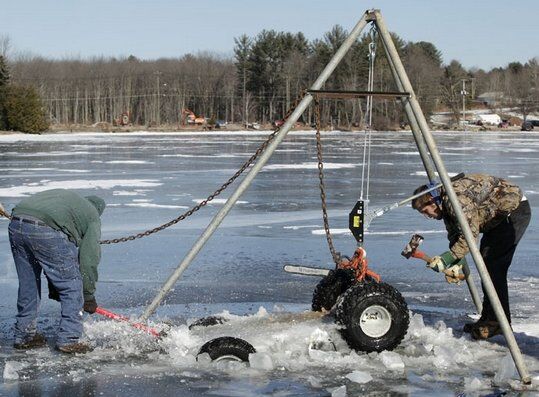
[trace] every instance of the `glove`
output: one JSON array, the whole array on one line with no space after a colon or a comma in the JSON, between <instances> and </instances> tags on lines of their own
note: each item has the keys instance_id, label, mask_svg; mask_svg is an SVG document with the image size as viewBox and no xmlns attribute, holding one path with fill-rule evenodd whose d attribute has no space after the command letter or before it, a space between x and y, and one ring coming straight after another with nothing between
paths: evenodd
<instances>
[{"instance_id":1,"label":"glove","mask_svg":"<svg viewBox=\"0 0 539 397\"><path fill-rule=\"evenodd\" d=\"M455 264L444 270L445 278L448 283L454 283L458 285L460 285L461 280L459 276L462 270L463 266L467 264L466 258L463 258L460 260Z\"/></svg>"},{"instance_id":2,"label":"glove","mask_svg":"<svg viewBox=\"0 0 539 397\"><path fill-rule=\"evenodd\" d=\"M431 260L426 266L437 272L443 272L447 268L459 261L453 257L452 251L447 251L442 254L438 256L434 256Z\"/></svg>"},{"instance_id":3,"label":"glove","mask_svg":"<svg viewBox=\"0 0 539 397\"><path fill-rule=\"evenodd\" d=\"M97 303L94 297L91 299L85 299L84 303L83 310L88 313L91 314L95 313L95 312L97 308Z\"/></svg>"},{"instance_id":4,"label":"glove","mask_svg":"<svg viewBox=\"0 0 539 397\"><path fill-rule=\"evenodd\" d=\"M462 268L462 265L458 264L456 264L444 270L446 282L450 283L460 284L461 280L459 279L459 275Z\"/></svg>"}]
</instances>

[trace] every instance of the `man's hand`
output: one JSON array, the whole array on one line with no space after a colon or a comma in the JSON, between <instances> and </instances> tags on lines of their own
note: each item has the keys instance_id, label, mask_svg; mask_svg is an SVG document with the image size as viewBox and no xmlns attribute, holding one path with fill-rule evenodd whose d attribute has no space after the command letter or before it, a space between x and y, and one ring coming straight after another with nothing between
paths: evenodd
<instances>
[{"instance_id":1,"label":"man's hand","mask_svg":"<svg viewBox=\"0 0 539 397\"><path fill-rule=\"evenodd\" d=\"M456 264L444 270L445 278L447 282L451 284L451 283L460 284L461 279L460 281L459 275L462 269L462 265L460 261L459 264Z\"/></svg>"},{"instance_id":2,"label":"man's hand","mask_svg":"<svg viewBox=\"0 0 539 397\"><path fill-rule=\"evenodd\" d=\"M442 272L445 268L445 263L442 258L441 256L434 256L428 264L427 262L427 267L437 272Z\"/></svg>"},{"instance_id":3,"label":"man's hand","mask_svg":"<svg viewBox=\"0 0 539 397\"><path fill-rule=\"evenodd\" d=\"M95 313L95 312L97 308L97 303L94 297L93 299L89 299L84 301L84 303L83 310L88 313L91 314Z\"/></svg>"},{"instance_id":4,"label":"man's hand","mask_svg":"<svg viewBox=\"0 0 539 397\"><path fill-rule=\"evenodd\" d=\"M431 260L426 266L437 272L443 272L447 268L458 262L460 262L452 255L451 251L447 251L438 256L434 256Z\"/></svg>"}]
</instances>

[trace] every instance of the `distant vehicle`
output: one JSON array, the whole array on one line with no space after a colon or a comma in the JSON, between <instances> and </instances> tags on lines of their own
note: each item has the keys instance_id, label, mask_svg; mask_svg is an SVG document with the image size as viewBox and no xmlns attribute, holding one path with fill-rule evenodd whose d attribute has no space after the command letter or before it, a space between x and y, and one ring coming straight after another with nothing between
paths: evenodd
<instances>
[{"instance_id":1,"label":"distant vehicle","mask_svg":"<svg viewBox=\"0 0 539 397\"><path fill-rule=\"evenodd\" d=\"M182 125L188 124L189 125L205 125L207 124L207 120L205 117L201 116L196 116L195 113L188 109L182 109L181 116Z\"/></svg>"},{"instance_id":2,"label":"distant vehicle","mask_svg":"<svg viewBox=\"0 0 539 397\"><path fill-rule=\"evenodd\" d=\"M501 117L499 115L495 114L479 114L475 116L475 124L480 126L487 125L491 125L498 126L502 121Z\"/></svg>"},{"instance_id":3,"label":"distant vehicle","mask_svg":"<svg viewBox=\"0 0 539 397\"><path fill-rule=\"evenodd\" d=\"M247 128L250 129L259 130L260 128L260 124L256 122L252 122L254 123L249 123L247 124Z\"/></svg>"},{"instance_id":4,"label":"distant vehicle","mask_svg":"<svg viewBox=\"0 0 539 397\"><path fill-rule=\"evenodd\" d=\"M123 112L121 115L113 120L113 125L116 126L127 126L131 124L130 121L130 116L129 112Z\"/></svg>"},{"instance_id":5,"label":"distant vehicle","mask_svg":"<svg viewBox=\"0 0 539 397\"><path fill-rule=\"evenodd\" d=\"M227 123L226 121L222 120L217 120L215 123L215 128L217 128L217 129L226 127Z\"/></svg>"},{"instance_id":6,"label":"distant vehicle","mask_svg":"<svg viewBox=\"0 0 539 397\"><path fill-rule=\"evenodd\" d=\"M275 120L273 123L273 127L276 128L281 127L284 123L285 121L282 119L278 119L280 120Z\"/></svg>"},{"instance_id":7,"label":"distant vehicle","mask_svg":"<svg viewBox=\"0 0 539 397\"><path fill-rule=\"evenodd\" d=\"M522 123L521 130L524 131L530 131L534 129L534 127L539 127L539 120L526 120Z\"/></svg>"}]
</instances>

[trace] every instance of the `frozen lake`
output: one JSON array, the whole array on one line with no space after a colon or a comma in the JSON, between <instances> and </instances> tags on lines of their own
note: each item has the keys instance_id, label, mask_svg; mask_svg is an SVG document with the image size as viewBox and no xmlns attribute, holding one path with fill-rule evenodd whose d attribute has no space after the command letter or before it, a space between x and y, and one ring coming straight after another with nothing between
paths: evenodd
<instances>
[{"instance_id":1,"label":"frozen lake","mask_svg":"<svg viewBox=\"0 0 539 397\"><path fill-rule=\"evenodd\" d=\"M412 312L410 331L394 354L357 354L348 350L331 319L303 318L318 278L285 274L281 267L287 263L332 267L323 229L320 206L315 140L312 132L290 133L176 285L152 319L156 325L165 320L174 326L160 346L150 337L94 315L86 320L85 331L96 350L84 357L66 357L46 348L26 354L12 351L12 327L16 310L17 279L7 237L7 220L1 218L0 249L0 368L4 374L0 395L163 395L325 395L392 394L421 396L436 395L484 395L502 390L517 394L518 385L502 335L482 343L471 341L460 329L475 311L466 286L449 286L440 275L428 270L417 260L406 261L399 253L415 231L424 235L423 249L432 256L447 249L443 223L427 220L408 207L396 209L373 222L364 241L371 267L403 294ZM54 135L0 135L0 200L9 211L23 196L59 186L103 197L108 205L103 215L103 238L113 238L141 232L173 219L212 193L242 165L263 141L269 132L231 133L161 134L150 133ZM539 315L538 311L539 271L535 262L539 252L539 133L457 133L434 134L449 173L483 172L511 179L522 187L532 206L532 221L516 253L509 275L514 329L535 385L525 396L539 391ZM234 189L237 182L216 199L189 218L157 234L133 242L104 246L96 297L100 306L127 315L139 316ZM330 222L337 250L351 256L356 242L347 230L349 212L360 195L364 134L335 132L324 134L324 158ZM402 200L427 179L410 133L374 133L373 137L369 196L371 209ZM199 347L207 340L223 334L247 339L259 352L255 368L194 362ZM59 304L47 299L44 292L39 325L53 345L54 333L59 317ZM186 325L197 318L218 313L230 320L224 325L189 332ZM322 334L330 337L339 348L336 352L313 351L308 344ZM360 383L369 374L373 380Z\"/></svg>"}]
</instances>

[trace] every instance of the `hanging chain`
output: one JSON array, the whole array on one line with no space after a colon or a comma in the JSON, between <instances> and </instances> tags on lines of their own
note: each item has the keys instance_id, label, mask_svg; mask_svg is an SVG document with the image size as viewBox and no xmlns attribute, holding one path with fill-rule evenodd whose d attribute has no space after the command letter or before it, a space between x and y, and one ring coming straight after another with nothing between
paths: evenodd
<instances>
[{"instance_id":1,"label":"hanging chain","mask_svg":"<svg viewBox=\"0 0 539 397\"><path fill-rule=\"evenodd\" d=\"M341 261L340 254L335 250L330 230L327 208L324 179L322 151L321 134L321 123L320 104L318 96L315 96L314 100L315 106L316 134L317 155L318 161L320 195L321 201L324 226L328 246L334 262L337 266Z\"/></svg>"},{"instance_id":2,"label":"hanging chain","mask_svg":"<svg viewBox=\"0 0 539 397\"><path fill-rule=\"evenodd\" d=\"M125 237L99 241L102 244L112 244L130 241L151 235L178 223L187 218L205 206L216 197L220 194L240 176L259 156L267 147L269 144L280 131L281 127L277 127L258 148L252 156L241 166L237 172L215 191L198 204L176 218L162 225L137 234ZM287 120L303 98L305 94L303 91L296 100L293 106L289 109L284 118L284 122Z\"/></svg>"}]
</instances>

